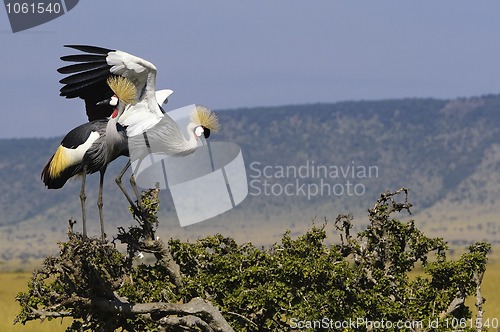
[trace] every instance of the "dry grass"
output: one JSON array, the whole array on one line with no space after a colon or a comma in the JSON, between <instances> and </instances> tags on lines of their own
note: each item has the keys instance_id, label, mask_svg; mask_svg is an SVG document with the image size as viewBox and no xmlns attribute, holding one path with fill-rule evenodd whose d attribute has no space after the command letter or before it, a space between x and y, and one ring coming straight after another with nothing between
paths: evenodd
<instances>
[{"instance_id":1,"label":"dry grass","mask_svg":"<svg viewBox=\"0 0 500 332\"><path fill-rule=\"evenodd\" d=\"M490 323L492 319L496 319L500 324L500 299L498 291L498 288L500 284L500 262L492 265L487 266L486 272L484 276L482 287L482 294L486 299L486 301L483 308L484 312L484 319L490 318ZM468 299L467 303L471 308L475 308L474 303L474 299Z\"/></svg>"},{"instance_id":2,"label":"dry grass","mask_svg":"<svg viewBox=\"0 0 500 332\"><path fill-rule=\"evenodd\" d=\"M29 322L25 325L17 324L13 326L13 322L16 315L20 311L20 307L15 300L15 297L19 292L27 290L27 283L31 276L31 273L0 273L0 331L10 331L14 332L18 331L29 332L55 332L64 331L71 324L69 319L65 319L61 324L61 319L48 321L41 323L37 321Z\"/></svg>"},{"instance_id":3,"label":"dry grass","mask_svg":"<svg viewBox=\"0 0 500 332\"><path fill-rule=\"evenodd\" d=\"M498 286L500 283L500 261L494 260L487 265L487 269L483 279L481 290L482 295L486 300L483 306L483 322L486 322L488 318L491 323L494 318L498 322L495 324L500 324L500 298L498 295ZM474 320L477 312L475 305L475 297L470 297L466 299L466 305L472 310ZM419 267L410 273L410 278L414 278L418 275L422 275L424 273ZM453 259L457 259L459 257L453 257Z\"/></svg>"}]
</instances>

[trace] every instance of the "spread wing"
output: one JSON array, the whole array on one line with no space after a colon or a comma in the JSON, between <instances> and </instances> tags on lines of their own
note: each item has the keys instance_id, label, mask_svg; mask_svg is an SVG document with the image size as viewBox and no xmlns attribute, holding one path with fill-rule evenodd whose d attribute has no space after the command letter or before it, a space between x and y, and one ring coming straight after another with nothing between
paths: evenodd
<instances>
[{"instance_id":1,"label":"spread wing","mask_svg":"<svg viewBox=\"0 0 500 332\"><path fill-rule=\"evenodd\" d=\"M68 75L59 81L63 86L60 90L60 95L67 98L75 98L79 97L85 101L87 115L90 121L107 117L111 115L113 109L110 105L97 106L96 103L112 96L113 92L106 83L107 78L112 75L127 77L134 83L138 92L138 102L148 99L156 102L155 93L156 67L151 63L143 59L122 51L93 46L81 45L66 45L64 46L70 48L83 52L78 54L63 56L61 60L74 63L57 69L59 73Z\"/></svg>"}]
</instances>

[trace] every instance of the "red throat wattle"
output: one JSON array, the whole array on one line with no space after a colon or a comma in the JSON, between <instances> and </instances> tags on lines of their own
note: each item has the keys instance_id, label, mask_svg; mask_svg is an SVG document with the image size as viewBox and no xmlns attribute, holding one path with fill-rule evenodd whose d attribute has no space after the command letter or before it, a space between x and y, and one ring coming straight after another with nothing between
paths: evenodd
<instances>
[{"instance_id":1,"label":"red throat wattle","mask_svg":"<svg viewBox=\"0 0 500 332\"><path fill-rule=\"evenodd\" d=\"M119 110L115 109L112 114L111 116L113 119L117 117L118 115L118 111Z\"/></svg>"}]
</instances>

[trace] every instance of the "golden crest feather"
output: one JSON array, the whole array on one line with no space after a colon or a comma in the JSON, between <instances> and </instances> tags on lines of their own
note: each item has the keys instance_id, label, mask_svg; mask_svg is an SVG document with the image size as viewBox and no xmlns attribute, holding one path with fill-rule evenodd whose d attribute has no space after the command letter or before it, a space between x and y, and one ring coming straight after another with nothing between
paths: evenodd
<instances>
[{"instance_id":1,"label":"golden crest feather","mask_svg":"<svg viewBox=\"0 0 500 332\"><path fill-rule=\"evenodd\" d=\"M124 77L118 76L111 76L107 79L107 83L112 90L115 94L123 103L128 104L135 104L137 101L137 90L135 86L130 79Z\"/></svg>"},{"instance_id":2,"label":"golden crest feather","mask_svg":"<svg viewBox=\"0 0 500 332\"><path fill-rule=\"evenodd\" d=\"M196 111L194 111L191 117L191 121L197 125L207 128L211 131L216 132L220 130L220 125L218 117L215 113L211 111L206 107L202 105L196 105Z\"/></svg>"}]
</instances>

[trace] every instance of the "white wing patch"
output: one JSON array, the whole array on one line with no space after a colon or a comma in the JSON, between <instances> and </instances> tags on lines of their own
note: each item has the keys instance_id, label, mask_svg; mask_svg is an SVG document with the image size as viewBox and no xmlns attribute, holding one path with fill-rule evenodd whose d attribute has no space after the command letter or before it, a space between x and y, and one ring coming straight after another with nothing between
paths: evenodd
<instances>
[{"instance_id":1,"label":"white wing patch","mask_svg":"<svg viewBox=\"0 0 500 332\"><path fill-rule=\"evenodd\" d=\"M125 109L124 113L120 116L119 121L120 124L127 127L127 133L128 137L142 133L143 131L151 128L155 125L162 119L163 115L157 106L157 112L153 112L149 105L147 100L144 100L136 104L129 106Z\"/></svg>"},{"instance_id":2,"label":"white wing patch","mask_svg":"<svg viewBox=\"0 0 500 332\"><path fill-rule=\"evenodd\" d=\"M91 133L85 142L74 149L66 148L64 148L66 157L67 158L68 166L71 166L80 163L83 159L83 157L85 153L100 136L98 132L92 131Z\"/></svg>"},{"instance_id":3,"label":"white wing patch","mask_svg":"<svg viewBox=\"0 0 500 332\"><path fill-rule=\"evenodd\" d=\"M85 142L74 149L63 147L65 146L60 145L51 160L49 167L49 173L50 177L55 178L59 176L64 170L71 166L79 164L83 159L85 153L100 136L98 132L91 132L91 133Z\"/></svg>"},{"instance_id":4,"label":"white wing patch","mask_svg":"<svg viewBox=\"0 0 500 332\"><path fill-rule=\"evenodd\" d=\"M157 90L155 94L156 98L158 104L164 104L168 101L168 97L173 94L173 91L169 89L165 89L163 90Z\"/></svg>"},{"instance_id":5,"label":"white wing patch","mask_svg":"<svg viewBox=\"0 0 500 332\"><path fill-rule=\"evenodd\" d=\"M113 74L128 78L134 83L138 92L138 98L141 100L145 98L152 100L154 99L154 95L157 69L153 64L143 59L122 51L116 50L118 51L109 52L106 58L106 62L111 66L110 71ZM143 96L143 91L146 94Z\"/></svg>"},{"instance_id":6,"label":"white wing patch","mask_svg":"<svg viewBox=\"0 0 500 332\"><path fill-rule=\"evenodd\" d=\"M129 137L137 135L155 126L162 118L154 115L153 113L146 113L140 114L138 113L132 114L125 120L123 125L127 127L127 136ZM141 115L149 114L151 116L145 117Z\"/></svg>"},{"instance_id":7,"label":"white wing patch","mask_svg":"<svg viewBox=\"0 0 500 332\"><path fill-rule=\"evenodd\" d=\"M125 52L117 50L113 52L108 53L108 56L106 57L106 61L112 68L110 69L111 73L122 76L131 78L134 77L138 79L142 77L146 78L148 72L156 71L156 67L151 63L141 58L137 57Z\"/></svg>"}]
</instances>

